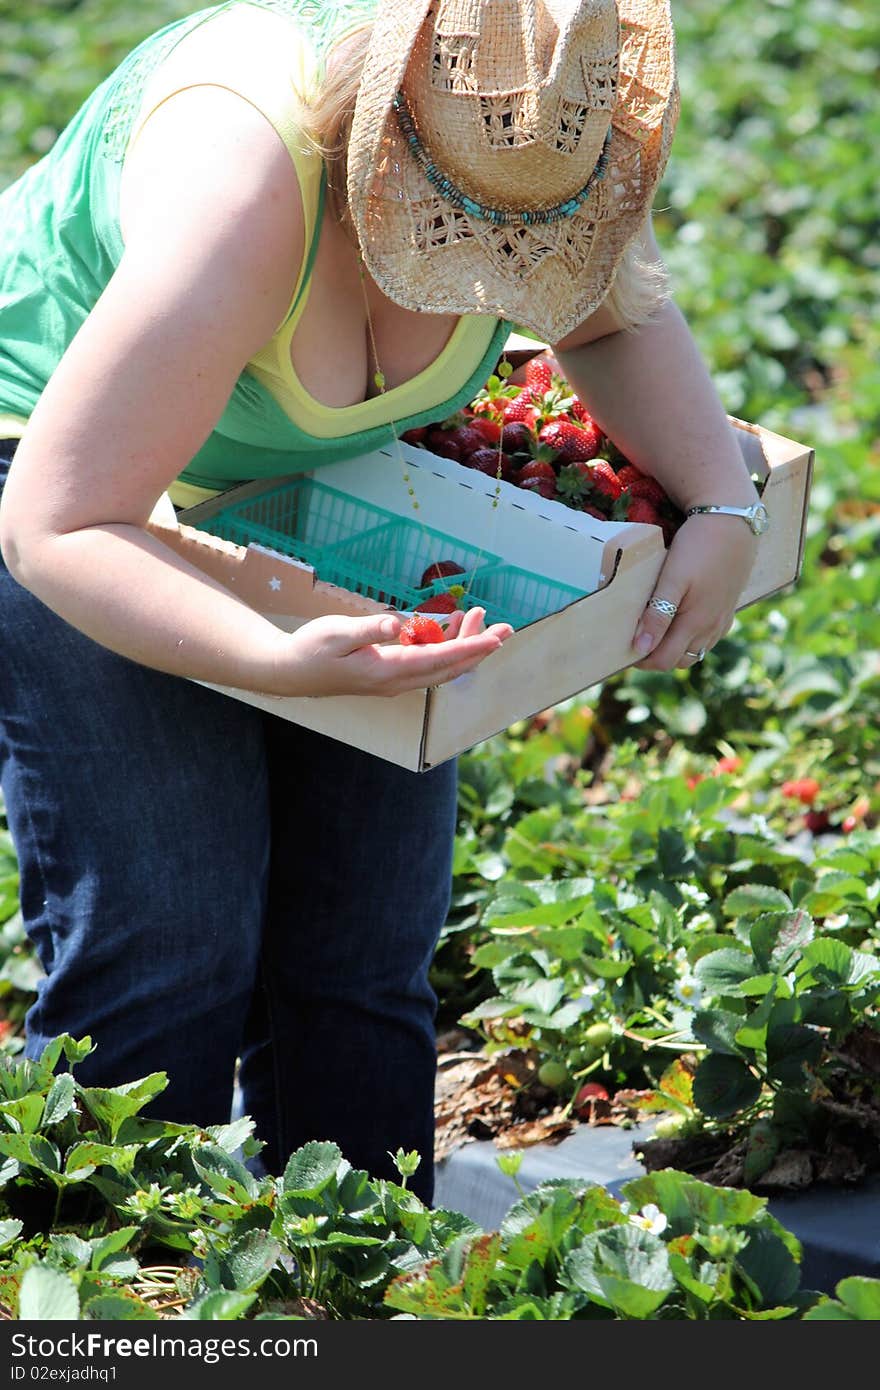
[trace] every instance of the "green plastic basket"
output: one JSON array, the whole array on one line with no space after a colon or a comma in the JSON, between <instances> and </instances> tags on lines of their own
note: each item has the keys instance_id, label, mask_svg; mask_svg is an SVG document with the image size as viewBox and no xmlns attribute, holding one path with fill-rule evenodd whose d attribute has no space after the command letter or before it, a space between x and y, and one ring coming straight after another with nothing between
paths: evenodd
<instances>
[{"instance_id":1,"label":"green plastic basket","mask_svg":"<svg viewBox=\"0 0 880 1390\"><path fill-rule=\"evenodd\" d=\"M486 623L505 622L515 628L519 628L559 610L585 594L584 590L543 577L516 566L500 564L476 575L467 595L467 607L478 605L486 608Z\"/></svg>"},{"instance_id":2,"label":"green plastic basket","mask_svg":"<svg viewBox=\"0 0 880 1390\"><path fill-rule=\"evenodd\" d=\"M414 520L397 517L336 547L328 558L335 577L333 582L399 608L414 608L428 596L459 582L467 586L485 568L497 565L500 558ZM462 566L465 572L421 588L419 582L425 570L433 563L448 559Z\"/></svg>"},{"instance_id":3,"label":"green plastic basket","mask_svg":"<svg viewBox=\"0 0 880 1390\"><path fill-rule=\"evenodd\" d=\"M260 495L228 506L201 523L201 528L223 538L244 545L254 542L311 564L323 579L334 582L329 570L329 559L336 545L393 517L392 513L350 497L307 476L293 480Z\"/></svg>"}]
</instances>

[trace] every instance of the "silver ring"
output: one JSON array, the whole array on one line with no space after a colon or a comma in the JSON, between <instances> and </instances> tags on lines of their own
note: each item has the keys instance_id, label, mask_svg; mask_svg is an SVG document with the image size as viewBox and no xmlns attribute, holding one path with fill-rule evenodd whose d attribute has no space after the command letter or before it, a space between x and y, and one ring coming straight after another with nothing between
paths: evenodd
<instances>
[{"instance_id":1,"label":"silver ring","mask_svg":"<svg viewBox=\"0 0 880 1390\"><path fill-rule=\"evenodd\" d=\"M698 662L704 659L707 651L706 647L701 647L698 652L693 652L687 649L684 654Z\"/></svg>"},{"instance_id":2,"label":"silver ring","mask_svg":"<svg viewBox=\"0 0 880 1390\"><path fill-rule=\"evenodd\" d=\"M678 611L678 605L672 601L660 598L653 597L647 601L646 607L653 609L665 616L674 618Z\"/></svg>"}]
</instances>

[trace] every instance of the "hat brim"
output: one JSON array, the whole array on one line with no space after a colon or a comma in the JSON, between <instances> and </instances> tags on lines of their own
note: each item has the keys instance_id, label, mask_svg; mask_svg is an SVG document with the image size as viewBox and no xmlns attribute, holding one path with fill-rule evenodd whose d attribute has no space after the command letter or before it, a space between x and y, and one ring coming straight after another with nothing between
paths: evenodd
<instances>
[{"instance_id":1,"label":"hat brim","mask_svg":"<svg viewBox=\"0 0 880 1390\"><path fill-rule=\"evenodd\" d=\"M606 298L627 248L644 227L669 151L679 112L672 23L668 0L617 0L621 26L621 67L606 174L574 216L546 225L502 227L467 215L441 199L412 157L392 109L392 100L402 83L409 59L432 2L421 0L417 5L379 6L352 124L348 165L348 202L366 268L386 295L401 306L418 311L462 315L487 313L530 328L551 343L558 342L591 315Z\"/></svg>"}]
</instances>

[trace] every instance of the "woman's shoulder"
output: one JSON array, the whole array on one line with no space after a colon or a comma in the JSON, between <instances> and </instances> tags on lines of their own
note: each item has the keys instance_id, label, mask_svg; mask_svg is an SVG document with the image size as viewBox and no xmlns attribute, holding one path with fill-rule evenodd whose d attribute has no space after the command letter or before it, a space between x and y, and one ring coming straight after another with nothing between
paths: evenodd
<instances>
[{"instance_id":1,"label":"woman's shoulder","mask_svg":"<svg viewBox=\"0 0 880 1390\"><path fill-rule=\"evenodd\" d=\"M314 156L303 133L303 109L317 61L305 26L292 22L289 14L263 5L237 0L204 13L200 22L186 30L146 80L130 133L126 156L156 109L177 94L198 87L220 87L238 96L261 113L278 134L302 176L320 177L320 159Z\"/></svg>"}]
</instances>

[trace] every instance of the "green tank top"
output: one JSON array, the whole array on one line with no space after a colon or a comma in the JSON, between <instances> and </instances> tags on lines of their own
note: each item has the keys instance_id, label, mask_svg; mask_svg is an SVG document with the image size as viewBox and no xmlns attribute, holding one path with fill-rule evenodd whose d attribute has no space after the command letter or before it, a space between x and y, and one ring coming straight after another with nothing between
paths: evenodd
<instances>
[{"instance_id":1,"label":"green tank top","mask_svg":"<svg viewBox=\"0 0 880 1390\"><path fill-rule=\"evenodd\" d=\"M149 112L170 93L195 85L220 85L237 92L265 113L287 145L303 190L308 251L288 314L270 343L243 370L212 434L181 475L181 482L218 490L242 481L305 470L386 445L400 431L447 416L470 400L492 371L511 328L505 321L465 315L438 360L414 379L356 406L333 410L308 397L293 375L288 342L304 302L318 237L323 199L323 168L296 130L294 113L305 85L318 80L331 43L372 18L378 0L229 0L164 27L140 44L83 104L48 154L0 195L0 434L20 433L62 355L113 274L124 251L118 216L119 183L126 151Z\"/></svg>"}]
</instances>

